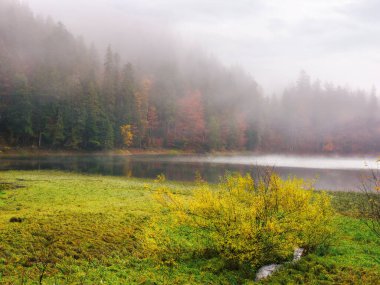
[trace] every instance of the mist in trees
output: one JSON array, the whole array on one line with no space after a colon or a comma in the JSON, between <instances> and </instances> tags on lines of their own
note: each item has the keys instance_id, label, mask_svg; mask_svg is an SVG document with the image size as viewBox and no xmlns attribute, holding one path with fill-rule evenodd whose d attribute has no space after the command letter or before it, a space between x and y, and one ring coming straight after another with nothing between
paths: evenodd
<instances>
[{"instance_id":1,"label":"mist in trees","mask_svg":"<svg viewBox=\"0 0 380 285\"><path fill-rule=\"evenodd\" d=\"M0 144L5 145L47 148L97 150L128 147L144 148L157 147L187 149L201 151L224 150L258 150L274 152L372 152L380 150L380 130L376 92L353 91L348 88L312 80L303 71L294 85L290 86L279 96L265 97L258 83L248 74L238 67L229 68L220 63L216 58L196 49L187 48L173 40L158 42L155 47L141 45L140 58L135 45L131 43L133 54L108 46L104 54L98 52L96 47L86 45L83 40L72 35L61 23L35 16L28 7L15 1L0 0Z\"/></svg>"},{"instance_id":2,"label":"mist in trees","mask_svg":"<svg viewBox=\"0 0 380 285\"><path fill-rule=\"evenodd\" d=\"M266 106L266 119L262 134L262 140L266 142L263 148L267 151L283 151L308 153L317 152L362 153L379 151L380 134L379 123L379 111L378 100L374 87L370 93L359 90L355 91L328 83L322 83L318 80L312 81L308 75L303 71L294 85L286 89L281 97L268 99Z\"/></svg>"}]
</instances>

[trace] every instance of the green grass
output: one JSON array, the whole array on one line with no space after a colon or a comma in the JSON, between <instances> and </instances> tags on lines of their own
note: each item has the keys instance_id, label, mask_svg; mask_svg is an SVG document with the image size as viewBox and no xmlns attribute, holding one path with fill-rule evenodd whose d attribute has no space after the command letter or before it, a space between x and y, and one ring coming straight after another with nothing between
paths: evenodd
<instances>
[{"instance_id":1,"label":"green grass","mask_svg":"<svg viewBox=\"0 0 380 285\"><path fill-rule=\"evenodd\" d=\"M147 226L149 219L161 214L148 189L155 187L152 181L148 180L75 174L62 172L34 171L12 171L0 173L0 284L38 284L41 277L44 284L253 284L254 273L246 269L237 270L226 267L221 260L214 257L190 257L172 262L162 263L148 257L141 258L140 250L142 229ZM360 194L334 194L333 203L339 212L335 218L337 231L335 241L331 247L309 255L297 264L286 266L263 284L375 284L380 278L380 241L366 226L362 221L361 211L355 208ZM190 195L195 184L166 182L167 186L180 193Z\"/></svg>"}]
</instances>

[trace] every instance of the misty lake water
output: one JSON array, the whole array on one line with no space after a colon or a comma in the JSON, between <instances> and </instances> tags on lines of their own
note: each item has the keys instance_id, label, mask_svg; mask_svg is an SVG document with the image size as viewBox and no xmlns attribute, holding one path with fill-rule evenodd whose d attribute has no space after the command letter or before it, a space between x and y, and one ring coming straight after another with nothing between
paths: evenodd
<instances>
[{"instance_id":1,"label":"misty lake water","mask_svg":"<svg viewBox=\"0 0 380 285\"><path fill-rule=\"evenodd\" d=\"M131 177L154 178L163 173L169 180L190 181L195 180L195 173L199 172L204 179L210 182L216 182L227 172L249 173L256 175L269 167L283 177L295 176L315 180L315 188L320 189L325 189L341 191L359 191L361 176L370 174L372 169L378 169L376 158L362 157L317 157L274 155L239 155L217 156L195 155L147 155L113 156L81 155L77 156L6 157L0 158L0 170L62 170L74 172Z\"/></svg>"}]
</instances>

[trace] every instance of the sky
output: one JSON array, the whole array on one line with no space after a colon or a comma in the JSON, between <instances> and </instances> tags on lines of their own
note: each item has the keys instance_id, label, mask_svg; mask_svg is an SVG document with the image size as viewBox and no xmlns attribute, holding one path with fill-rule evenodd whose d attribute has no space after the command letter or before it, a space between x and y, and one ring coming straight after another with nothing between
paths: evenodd
<instances>
[{"instance_id":1,"label":"sky","mask_svg":"<svg viewBox=\"0 0 380 285\"><path fill-rule=\"evenodd\" d=\"M214 55L227 65L241 66L255 78L267 94L277 93L296 80L301 70L305 70L313 79L318 79L349 87L369 90L374 86L380 88L380 16L380 1L375 0L198 0L25 0L33 11L44 16L50 15L56 20L62 21L70 31L78 35L83 35L87 42L93 42L97 45L105 43L122 48L121 42L126 40L131 32L140 37L154 37L168 31L190 45L194 45ZM124 27L128 32L123 33Z\"/></svg>"}]
</instances>

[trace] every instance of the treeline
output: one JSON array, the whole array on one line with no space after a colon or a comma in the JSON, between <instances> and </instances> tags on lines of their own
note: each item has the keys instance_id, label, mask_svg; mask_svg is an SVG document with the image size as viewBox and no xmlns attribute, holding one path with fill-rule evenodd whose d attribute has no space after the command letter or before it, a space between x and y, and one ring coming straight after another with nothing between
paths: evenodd
<instances>
[{"instance_id":1,"label":"treeline","mask_svg":"<svg viewBox=\"0 0 380 285\"><path fill-rule=\"evenodd\" d=\"M375 87L369 92L355 91L328 83L323 84L317 80L313 82L305 72L301 73L295 85L285 90L281 97L273 97L266 102L266 115L263 122L261 137L262 141L261 148L266 151L317 153L367 153L380 151L380 112Z\"/></svg>"},{"instance_id":2,"label":"treeline","mask_svg":"<svg viewBox=\"0 0 380 285\"><path fill-rule=\"evenodd\" d=\"M77 39L67 31L63 25L49 20L36 18L27 7L19 3L2 0L0 4L0 117L0 135L3 143L15 146L32 146L46 148L63 148L95 150L117 148L128 146L141 148L150 147L189 148L199 150L222 149L243 149L248 145L255 145L255 137L246 135L257 132L253 126L249 130L246 113L240 111L236 102L240 102L242 96L250 96L256 100L259 96L256 83L247 77L244 84L238 83L243 80L238 71L224 69L219 63L203 62L197 58L186 71L176 70L174 65L163 66L161 74L148 74L140 71L130 63L124 64L119 55L108 48L103 60L99 60L95 49L86 47L81 39ZM197 71L206 68L210 69L209 78L198 77ZM249 92L241 93L240 88L250 88ZM219 99L213 96L221 90Z\"/></svg>"},{"instance_id":3,"label":"treeline","mask_svg":"<svg viewBox=\"0 0 380 285\"><path fill-rule=\"evenodd\" d=\"M302 74L296 84L284 91L283 97L263 97L259 86L249 75L237 68L227 68L215 59L195 51L178 51L170 56L150 58L135 65L124 62L118 54L109 47L103 56L99 56L95 48L86 46L81 38L76 38L60 23L34 16L28 7L16 1L0 0L0 145L95 150L129 147L143 148L154 147L193 149L200 151L221 150L253 150L299 152L364 152L380 150L380 135L377 99L374 91L370 94L311 81L306 74Z\"/></svg>"}]
</instances>

